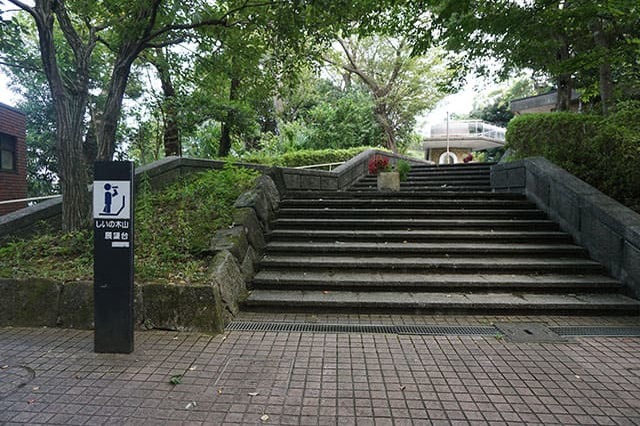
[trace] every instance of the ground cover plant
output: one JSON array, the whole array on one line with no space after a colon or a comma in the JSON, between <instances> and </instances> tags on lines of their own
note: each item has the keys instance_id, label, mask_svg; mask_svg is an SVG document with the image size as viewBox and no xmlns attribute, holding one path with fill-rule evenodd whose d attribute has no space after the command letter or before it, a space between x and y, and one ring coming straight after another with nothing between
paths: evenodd
<instances>
[{"instance_id":1,"label":"ground cover plant","mask_svg":"<svg viewBox=\"0 0 640 426\"><path fill-rule=\"evenodd\" d=\"M206 281L208 262L207 248L215 230L232 224L233 204L239 195L252 187L258 174L256 171L227 164L222 170L212 170L189 176L159 191L151 191L149 182L143 179L139 186L136 202L135 282L176 283L202 283ZM85 230L66 233L52 231L27 239L13 241L0 247L0 277L24 279L29 278L47 278L59 281L89 280L93 279L93 230Z\"/></svg>"}]
</instances>

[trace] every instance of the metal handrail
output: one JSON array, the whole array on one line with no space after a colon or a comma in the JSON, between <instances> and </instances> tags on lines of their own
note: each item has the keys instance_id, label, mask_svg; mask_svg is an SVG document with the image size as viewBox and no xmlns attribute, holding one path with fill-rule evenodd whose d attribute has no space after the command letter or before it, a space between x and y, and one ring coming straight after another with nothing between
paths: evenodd
<instances>
[{"instance_id":1,"label":"metal handrail","mask_svg":"<svg viewBox=\"0 0 640 426\"><path fill-rule=\"evenodd\" d=\"M336 162L330 163L318 164L302 166L294 167L297 169L307 169L323 167L329 167L329 171L331 171L334 165L335 166L341 165L345 163L344 161L340 162Z\"/></svg>"},{"instance_id":2,"label":"metal handrail","mask_svg":"<svg viewBox=\"0 0 640 426\"><path fill-rule=\"evenodd\" d=\"M25 202L37 201L54 198L62 196L60 195L62 194L58 194L56 195L36 197L35 197L20 199L16 199L10 200L0 201L0 205L16 203Z\"/></svg>"}]
</instances>

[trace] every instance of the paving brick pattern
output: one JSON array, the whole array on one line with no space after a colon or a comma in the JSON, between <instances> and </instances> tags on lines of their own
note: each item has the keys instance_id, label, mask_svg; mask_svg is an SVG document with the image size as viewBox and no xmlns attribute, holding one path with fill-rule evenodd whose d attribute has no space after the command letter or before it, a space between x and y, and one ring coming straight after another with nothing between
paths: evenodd
<instances>
[{"instance_id":1,"label":"paving brick pattern","mask_svg":"<svg viewBox=\"0 0 640 426\"><path fill-rule=\"evenodd\" d=\"M344 425L477 424L640 424L640 338L578 338L560 344L513 343L494 337L466 336L419 336L382 334L338 334L233 332L216 336L158 331L136 333L136 351L130 355L94 354L92 332L54 329L0 328L0 424L223 424ZM170 384L172 376L180 384Z\"/></svg>"}]
</instances>

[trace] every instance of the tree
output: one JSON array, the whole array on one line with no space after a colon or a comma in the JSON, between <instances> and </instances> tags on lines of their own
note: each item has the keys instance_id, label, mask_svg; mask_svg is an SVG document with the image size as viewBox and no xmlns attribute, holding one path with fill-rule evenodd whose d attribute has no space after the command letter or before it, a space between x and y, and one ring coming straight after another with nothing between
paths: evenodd
<instances>
[{"instance_id":1,"label":"tree","mask_svg":"<svg viewBox=\"0 0 640 426\"><path fill-rule=\"evenodd\" d=\"M164 47L186 41L196 28L207 27L228 28L245 23L234 18L239 12L250 10L256 12L253 16L246 14L249 20L255 17L275 25L286 23L287 28L293 29L300 23L299 10L286 1L261 2L237 1L218 3L166 0L142 0L134 2L83 2L71 0L35 0L33 4L18 0L6 0L31 16L36 25L42 66L46 76L56 115L56 135L59 173L63 196L62 219L62 230L74 230L83 227L89 219L88 181L83 154L83 142L89 94L92 87L91 68L93 61L111 64L109 78L101 89L104 94L104 101L97 105L93 115L98 160L111 160L115 151L116 130L122 107L123 98L133 63L143 51ZM98 46L106 46L107 52L99 51Z\"/></svg>"},{"instance_id":2,"label":"tree","mask_svg":"<svg viewBox=\"0 0 640 426\"><path fill-rule=\"evenodd\" d=\"M599 87L594 91L600 96L605 114L615 102L615 76L620 75L629 63L635 63L637 55L637 41L640 36L640 12L637 2L626 0L612 0L605 2L595 2L588 0L533 0L525 2L518 2L507 0L480 0L471 2L452 0L440 1L430 0L426 2L434 17L429 31L424 34L413 34L418 51L432 45L434 38L444 41L448 49L464 53L464 65L481 69L488 58L497 58L503 64L503 74L526 67L555 78L558 91L557 110L565 110L569 108L572 90L577 87L583 89L588 88L599 80Z\"/></svg>"},{"instance_id":3,"label":"tree","mask_svg":"<svg viewBox=\"0 0 640 426\"><path fill-rule=\"evenodd\" d=\"M475 118L480 119L501 127L506 127L508 123L514 116L510 108L510 102L515 99L540 94L540 89L536 87L533 80L527 77L522 77L511 81L508 86L489 93L487 98L477 103L474 103L474 107L470 114L470 118Z\"/></svg>"},{"instance_id":4,"label":"tree","mask_svg":"<svg viewBox=\"0 0 640 426\"><path fill-rule=\"evenodd\" d=\"M342 54L325 57L325 61L338 67L347 73L346 82L350 82L350 76L354 75L369 89L374 101L374 115L386 138L386 147L396 153L398 136L406 135L409 130L413 128L417 114L435 105L447 93L445 88L450 79L451 75L443 60L442 52L434 48L421 56L412 56L412 50L406 40L387 37L374 36L366 38L337 39Z\"/></svg>"}]
</instances>

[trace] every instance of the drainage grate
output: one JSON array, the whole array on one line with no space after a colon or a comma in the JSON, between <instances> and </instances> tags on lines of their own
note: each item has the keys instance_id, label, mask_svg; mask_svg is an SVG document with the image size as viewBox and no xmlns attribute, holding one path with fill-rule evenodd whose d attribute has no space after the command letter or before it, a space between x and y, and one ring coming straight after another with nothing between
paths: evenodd
<instances>
[{"instance_id":1,"label":"drainage grate","mask_svg":"<svg viewBox=\"0 0 640 426\"><path fill-rule=\"evenodd\" d=\"M563 327L549 327L553 332L559 335L566 336L590 336L613 337L631 337L640 336L640 327L605 326L565 326Z\"/></svg>"},{"instance_id":2,"label":"drainage grate","mask_svg":"<svg viewBox=\"0 0 640 426\"><path fill-rule=\"evenodd\" d=\"M287 332L336 333L364 333L387 334L416 335L459 335L482 336L495 336L502 333L496 326L458 326L436 325L382 325L360 324L334 324L291 322L269 322L233 321L224 330L229 331ZM628 337L640 336L640 327L604 326L553 326L555 327L543 327L559 336L569 337L574 336Z\"/></svg>"},{"instance_id":3,"label":"drainage grate","mask_svg":"<svg viewBox=\"0 0 640 426\"><path fill-rule=\"evenodd\" d=\"M278 332L304 332L327 333L365 333L388 334L421 335L496 335L497 329L492 326L441 326L419 325L380 325L358 324L330 324L308 323L278 322L255 322L235 321L226 326L226 331L255 331Z\"/></svg>"},{"instance_id":4,"label":"drainage grate","mask_svg":"<svg viewBox=\"0 0 640 426\"><path fill-rule=\"evenodd\" d=\"M417 325L415 326L396 326L395 329L397 334L426 335L489 335L493 336L497 334L497 329L492 326L451 326Z\"/></svg>"}]
</instances>

